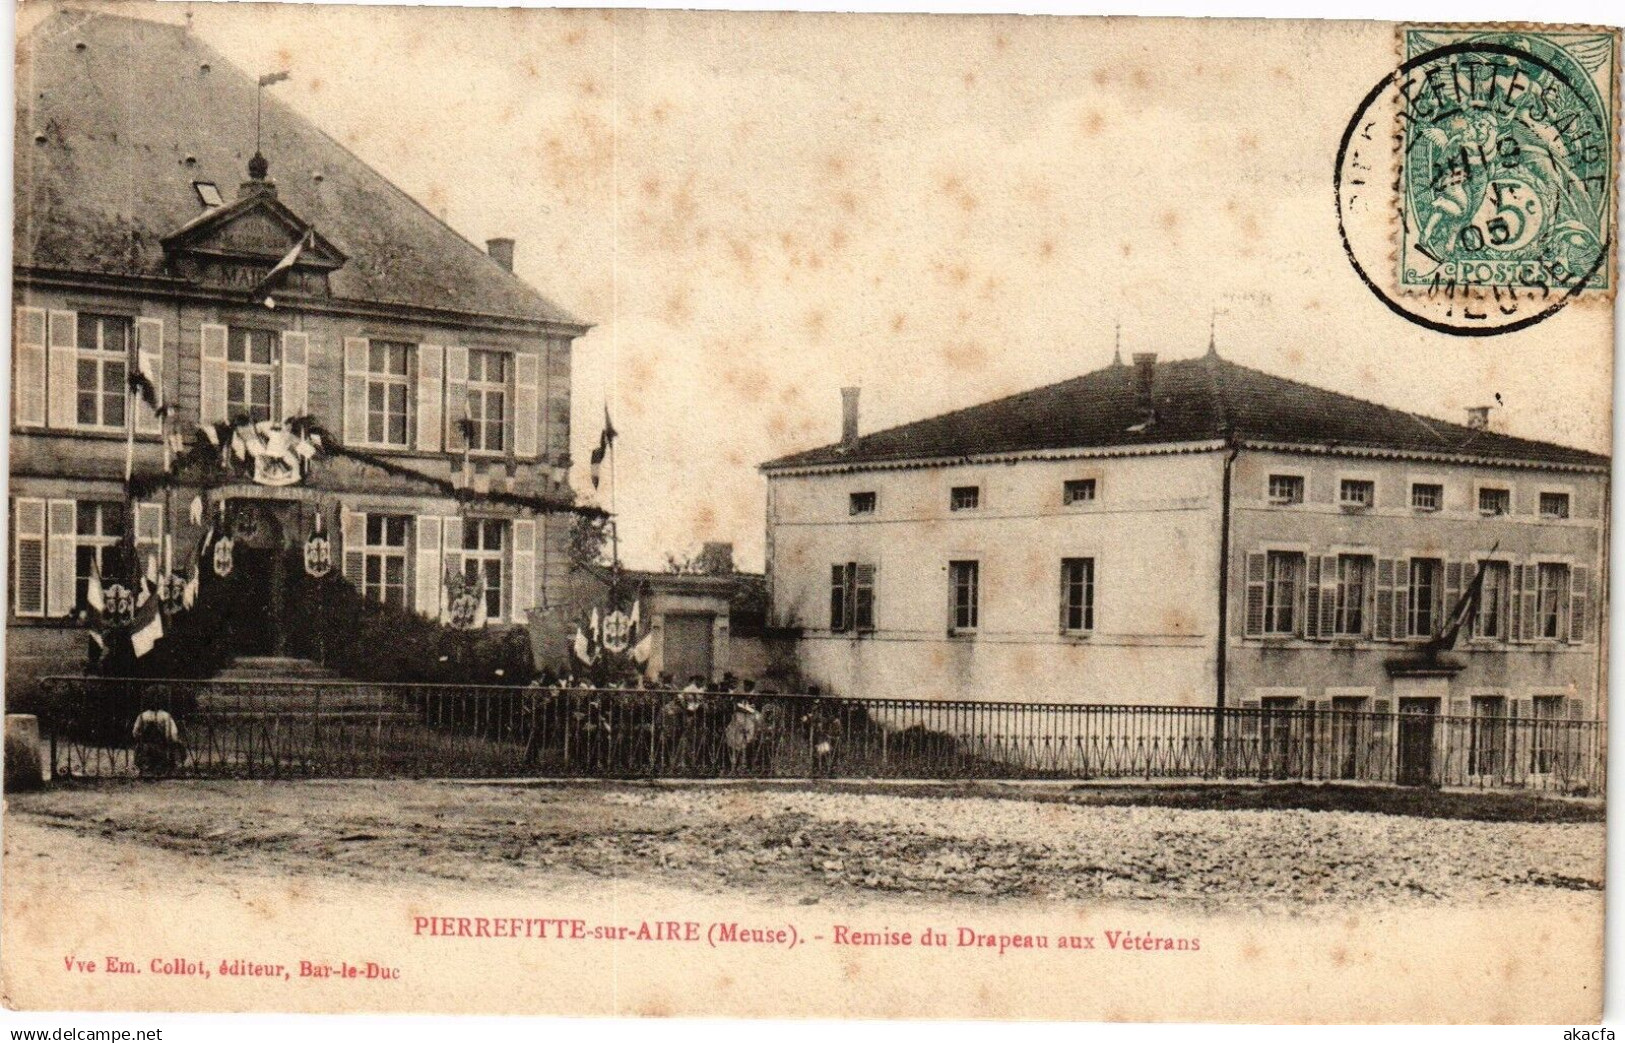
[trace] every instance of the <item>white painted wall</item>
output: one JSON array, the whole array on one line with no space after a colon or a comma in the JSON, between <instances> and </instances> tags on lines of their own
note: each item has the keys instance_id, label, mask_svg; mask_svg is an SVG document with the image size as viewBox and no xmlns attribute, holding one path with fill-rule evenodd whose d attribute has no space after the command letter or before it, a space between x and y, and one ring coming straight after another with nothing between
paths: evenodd
<instances>
[{"instance_id":1,"label":"white painted wall","mask_svg":"<svg viewBox=\"0 0 1625 1043\"><path fill-rule=\"evenodd\" d=\"M1182 705L1210 704L1213 689L1221 454L1201 454L991 463L769 478L769 556L775 623L803 627L800 656L805 679L837 694L853 696ZM856 636L829 632L830 566L847 560L877 564L875 633ZM1060 624L1060 561L1067 557L1092 557L1096 560L1095 633L1083 638L1062 635ZM949 635L949 560L974 559L981 563L980 627L974 637ZM1091 505L1063 506L1065 480L1093 477L1098 497ZM949 511L950 489L962 485L980 485L981 506L973 511ZM879 507L873 516L850 516L849 493L875 491Z\"/></svg>"}]
</instances>

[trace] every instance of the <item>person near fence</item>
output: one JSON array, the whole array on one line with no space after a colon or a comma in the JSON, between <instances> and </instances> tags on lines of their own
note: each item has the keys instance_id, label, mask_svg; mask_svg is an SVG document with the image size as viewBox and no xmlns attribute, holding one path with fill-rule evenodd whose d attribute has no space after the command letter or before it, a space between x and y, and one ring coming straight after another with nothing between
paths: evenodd
<instances>
[{"instance_id":1,"label":"person near fence","mask_svg":"<svg viewBox=\"0 0 1625 1043\"><path fill-rule=\"evenodd\" d=\"M135 761L138 772L142 778L165 777L173 773L185 760L186 748L182 742L176 721L167 710L148 708L136 717L131 733L135 743Z\"/></svg>"}]
</instances>

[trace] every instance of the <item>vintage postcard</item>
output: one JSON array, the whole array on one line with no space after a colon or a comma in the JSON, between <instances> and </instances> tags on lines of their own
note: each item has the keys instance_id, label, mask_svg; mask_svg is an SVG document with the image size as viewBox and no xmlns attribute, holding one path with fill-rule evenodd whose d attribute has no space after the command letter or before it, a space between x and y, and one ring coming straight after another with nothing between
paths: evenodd
<instances>
[{"instance_id":1,"label":"vintage postcard","mask_svg":"<svg viewBox=\"0 0 1625 1043\"><path fill-rule=\"evenodd\" d=\"M371 7L67 1L17 10L6 613L2 999L18 1011L242 1011L1255 1022L1597 1022L1602 1013L1612 380L1617 282L1620 30L1596 25Z\"/></svg>"}]
</instances>

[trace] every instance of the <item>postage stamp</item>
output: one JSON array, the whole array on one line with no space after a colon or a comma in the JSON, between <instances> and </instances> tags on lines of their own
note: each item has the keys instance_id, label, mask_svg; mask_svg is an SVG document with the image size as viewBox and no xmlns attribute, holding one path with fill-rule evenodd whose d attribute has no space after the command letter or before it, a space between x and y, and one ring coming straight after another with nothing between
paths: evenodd
<instances>
[{"instance_id":1,"label":"postage stamp","mask_svg":"<svg viewBox=\"0 0 1625 1043\"><path fill-rule=\"evenodd\" d=\"M1337 161L1339 224L1348 258L1367 285L1393 311L1428 328L1456 335L1485 336L1525 329L1581 298L1610 298L1618 274L1611 268L1618 115L1618 32L1605 29L1545 29L1516 26L1400 27L1400 63L1363 98L1345 130Z\"/></svg>"}]
</instances>

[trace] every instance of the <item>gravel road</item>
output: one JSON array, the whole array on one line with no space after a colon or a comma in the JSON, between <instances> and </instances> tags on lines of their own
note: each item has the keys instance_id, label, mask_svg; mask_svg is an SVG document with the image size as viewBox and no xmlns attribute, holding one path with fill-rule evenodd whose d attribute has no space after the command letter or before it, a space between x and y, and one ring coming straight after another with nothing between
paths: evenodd
<instances>
[{"instance_id":1,"label":"gravel road","mask_svg":"<svg viewBox=\"0 0 1625 1043\"><path fill-rule=\"evenodd\" d=\"M1605 825L1597 821L1482 821L1284 807L1242 810L1079 803L1055 799L763 787L653 787L634 784L521 786L395 781L327 783L185 782L60 789L8 798L8 812L38 824L124 842L137 842L253 868L387 880L402 876L519 885L539 874L637 878L712 894L744 888L814 902L829 894L1174 902L1195 909L1310 909L1318 906L1448 904L1548 898L1602 889Z\"/></svg>"}]
</instances>

